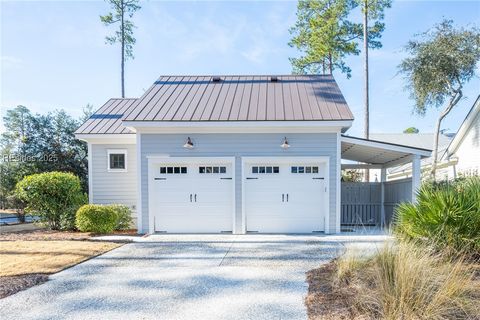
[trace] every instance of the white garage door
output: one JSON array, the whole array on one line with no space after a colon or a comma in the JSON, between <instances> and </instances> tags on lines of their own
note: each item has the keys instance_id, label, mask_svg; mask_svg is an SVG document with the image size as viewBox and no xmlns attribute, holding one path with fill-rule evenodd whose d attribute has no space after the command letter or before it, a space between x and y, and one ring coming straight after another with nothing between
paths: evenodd
<instances>
[{"instance_id":1,"label":"white garage door","mask_svg":"<svg viewBox=\"0 0 480 320\"><path fill-rule=\"evenodd\" d=\"M247 231L269 233L310 233L324 230L325 204L327 191L325 181L326 163L318 162L303 162L294 160L288 163L276 162L272 161L248 163L244 165L245 206L246 222Z\"/></svg>"},{"instance_id":2,"label":"white garage door","mask_svg":"<svg viewBox=\"0 0 480 320\"><path fill-rule=\"evenodd\" d=\"M188 162L156 163L151 170L151 197L150 201L151 207L150 212L154 218L155 231L159 232L180 233L209 233L228 232L232 231L233 215L233 175L231 163L222 163L198 162L193 159Z\"/></svg>"}]
</instances>

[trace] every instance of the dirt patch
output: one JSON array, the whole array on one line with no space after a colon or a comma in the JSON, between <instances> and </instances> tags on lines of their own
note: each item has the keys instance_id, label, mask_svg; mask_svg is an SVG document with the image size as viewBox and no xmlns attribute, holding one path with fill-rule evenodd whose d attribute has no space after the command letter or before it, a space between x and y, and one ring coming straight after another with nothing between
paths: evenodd
<instances>
[{"instance_id":1,"label":"dirt patch","mask_svg":"<svg viewBox=\"0 0 480 320\"><path fill-rule=\"evenodd\" d=\"M307 273L307 280L309 287L307 296L305 299L305 303L309 320L315 320L352 319L359 320L368 318L354 314L353 309L351 307L355 294L354 290L346 290L334 282L334 278L336 271L335 259L329 263L319 268L311 270Z\"/></svg>"},{"instance_id":2,"label":"dirt patch","mask_svg":"<svg viewBox=\"0 0 480 320\"><path fill-rule=\"evenodd\" d=\"M44 283L48 280L48 275L44 274L27 274L29 275L9 276L4 276L0 277L0 299L16 293L36 285Z\"/></svg>"}]
</instances>

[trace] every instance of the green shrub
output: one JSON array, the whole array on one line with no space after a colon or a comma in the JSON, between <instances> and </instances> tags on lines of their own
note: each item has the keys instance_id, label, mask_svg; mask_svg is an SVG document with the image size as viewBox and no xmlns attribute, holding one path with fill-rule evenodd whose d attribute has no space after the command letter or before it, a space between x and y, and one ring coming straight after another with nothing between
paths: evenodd
<instances>
[{"instance_id":1,"label":"green shrub","mask_svg":"<svg viewBox=\"0 0 480 320\"><path fill-rule=\"evenodd\" d=\"M27 204L26 212L39 216L40 220L50 228L54 230L66 230L75 228L75 213L78 208L86 202L86 196L82 191L80 180L78 177L70 173L58 172L46 172L48 173L35 174L27 176L16 185L15 194L19 199Z\"/></svg>"},{"instance_id":2,"label":"green shrub","mask_svg":"<svg viewBox=\"0 0 480 320\"><path fill-rule=\"evenodd\" d=\"M115 229L116 230L126 230L132 227L132 213L129 207L119 204L113 204L108 206L116 213L117 219L117 223Z\"/></svg>"},{"instance_id":3,"label":"green shrub","mask_svg":"<svg viewBox=\"0 0 480 320\"><path fill-rule=\"evenodd\" d=\"M85 232L104 233L108 233L112 232L115 228L117 224L117 215L113 208L109 206L92 204L88 204L83 206L79 208L76 214L76 227L81 231Z\"/></svg>"},{"instance_id":4,"label":"green shrub","mask_svg":"<svg viewBox=\"0 0 480 320\"><path fill-rule=\"evenodd\" d=\"M118 204L107 205L89 204L81 207L76 214L76 226L79 230L84 232L105 233L109 233L115 230L124 230L130 228L132 222L131 211L127 206Z\"/></svg>"},{"instance_id":5,"label":"green shrub","mask_svg":"<svg viewBox=\"0 0 480 320\"><path fill-rule=\"evenodd\" d=\"M398 235L408 238L433 243L440 249L446 248L464 252L473 255L480 255L480 177L471 177L451 182L433 183L423 184L418 193L417 204L403 203L396 209L396 224L394 229Z\"/></svg>"}]
</instances>

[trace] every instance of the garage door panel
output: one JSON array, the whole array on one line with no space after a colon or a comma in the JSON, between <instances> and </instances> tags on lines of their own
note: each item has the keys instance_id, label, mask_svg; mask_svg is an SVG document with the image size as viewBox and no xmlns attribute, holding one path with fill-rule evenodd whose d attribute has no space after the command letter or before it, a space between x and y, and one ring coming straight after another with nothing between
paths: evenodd
<instances>
[{"instance_id":1,"label":"garage door panel","mask_svg":"<svg viewBox=\"0 0 480 320\"><path fill-rule=\"evenodd\" d=\"M152 169L155 173L152 194L152 206L151 210L155 221L155 231L175 233L215 233L232 230L233 218L232 212L233 208L233 179L221 179L222 177L231 178L232 164L208 164L209 169L204 169L207 164L198 162L193 157L189 163L175 164L188 169L178 174L168 174L168 168L175 165L170 163L155 164ZM215 173L213 167L216 166ZM167 168L162 170L162 166Z\"/></svg>"},{"instance_id":2,"label":"garage door panel","mask_svg":"<svg viewBox=\"0 0 480 320\"><path fill-rule=\"evenodd\" d=\"M325 190L324 175L326 171L326 164L322 162L314 163L297 163L293 157L290 163L275 163L274 158L265 163L252 163L244 166L248 177L257 179L246 180L244 185L245 189L245 210L247 231L253 231L269 233L307 233L324 230L325 202ZM270 166L278 167L277 173L260 173L259 168Z\"/></svg>"}]
</instances>

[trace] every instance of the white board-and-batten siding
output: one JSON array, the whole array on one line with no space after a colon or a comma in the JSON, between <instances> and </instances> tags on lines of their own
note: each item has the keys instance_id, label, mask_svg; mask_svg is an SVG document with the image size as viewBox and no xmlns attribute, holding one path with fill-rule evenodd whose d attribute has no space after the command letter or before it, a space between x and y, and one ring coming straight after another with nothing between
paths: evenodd
<instances>
[{"instance_id":1,"label":"white board-and-batten siding","mask_svg":"<svg viewBox=\"0 0 480 320\"><path fill-rule=\"evenodd\" d=\"M103 144L91 144L91 153L92 169L91 176L92 180L91 185L92 189L90 202L96 204L124 204L132 209L134 221L136 220L137 190L137 175L136 144L113 144L109 145ZM108 172L108 150L127 150L127 172Z\"/></svg>"},{"instance_id":2,"label":"white board-and-batten siding","mask_svg":"<svg viewBox=\"0 0 480 320\"><path fill-rule=\"evenodd\" d=\"M457 174L472 175L476 174L476 175L480 174L480 113L478 113L468 131L463 138L453 156L458 158L458 162L456 167Z\"/></svg>"},{"instance_id":3,"label":"white board-and-batten siding","mask_svg":"<svg viewBox=\"0 0 480 320\"><path fill-rule=\"evenodd\" d=\"M286 135L291 148L285 150L280 147L286 134L268 133L188 134L147 134L143 133L140 138L141 162L141 204L142 224L138 231L149 232L148 184L148 156L189 157L235 157L235 219L236 233L241 233L242 217L242 157L272 157L285 156L292 157L325 156L329 157L330 166L329 171L329 231L334 233L338 225L336 193L337 189L337 164L338 159L337 140L337 133L294 133ZM188 137L190 136L194 144L194 149L187 149L183 147ZM129 167L129 174L128 178L133 184L136 177ZM129 165L132 158L129 154Z\"/></svg>"}]
</instances>

